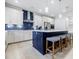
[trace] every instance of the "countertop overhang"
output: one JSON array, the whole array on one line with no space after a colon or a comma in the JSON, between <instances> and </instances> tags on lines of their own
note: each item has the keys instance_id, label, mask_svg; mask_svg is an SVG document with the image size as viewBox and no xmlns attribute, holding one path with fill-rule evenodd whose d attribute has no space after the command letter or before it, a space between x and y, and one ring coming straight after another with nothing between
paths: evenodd
<instances>
[{"instance_id":1,"label":"countertop overhang","mask_svg":"<svg viewBox=\"0 0 79 59\"><path fill-rule=\"evenodd\" d=\"M66 30L34 30L32 31L41 32L57 32L64 31L68 31Z\"/></svg>"}]
</instances>

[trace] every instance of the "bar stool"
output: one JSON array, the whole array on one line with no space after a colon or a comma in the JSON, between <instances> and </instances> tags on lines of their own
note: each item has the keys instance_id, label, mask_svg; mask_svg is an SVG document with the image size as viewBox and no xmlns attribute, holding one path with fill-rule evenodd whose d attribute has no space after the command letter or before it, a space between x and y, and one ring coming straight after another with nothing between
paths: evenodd
<instances>
[{"instance_id":1,"label":"bar stool","mask_svg":"<svg viewBox=\"0 0 79 59\"><path fill-rule=\"evenodd\" d=\"M61 46L60 44L61 48L61 53L63 49L63 48L67 47L67 43L66 34L62 34L64 35L60 35L60 42Z\"/></svg>"},{"instance_id":2,"label":"bar stool","mask_svg":"<svg viewBox=\"0 0 79 59\"><path fill-rule=\"evenodd\" d=\"M58 52L57 51L61 49L60 46L60 37L59 36L56 36L52 37L48 37L46 40L46 54L47 52L47 51L52 52L53 59L54 59L54 54ZM48 46L49 41L52 42L52 46ZM52 48L52 50L49 49ZM57 42L58 42L58 43L57 44ZM55 45L56 45L56 46L55 47Z\"/></svg>"},{"instance_id":3,"label":"bar stool","mask_svg":"<svg viewBox=\"0 0 79 59\"><path fill-rule=\"evenodd\" d=\"M67 41L68 45L71 45L71 34L69 32L67 35Z\"/></svg>"},{"instance_id":4,"label":"bar stool","mask_svg":"<svg viewBox=\"0 0 79 59\"><path fill-rule=\"evenodd\" d=\"M73 33L71 33L71 43L73 46Z\"/></svg>"}]
</instances>

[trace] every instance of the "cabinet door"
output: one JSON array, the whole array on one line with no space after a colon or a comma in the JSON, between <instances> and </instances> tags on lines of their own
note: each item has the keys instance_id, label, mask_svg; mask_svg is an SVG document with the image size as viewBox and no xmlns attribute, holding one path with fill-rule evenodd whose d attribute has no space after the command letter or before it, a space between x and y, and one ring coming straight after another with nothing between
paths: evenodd
<instances>
[{"instance_id":1,"label":"cabinet door","mask_svg":"<svg viewBox=\"0 0 79 59\"><path fill-rule=\"evenodd\" d=\"M28 11L24 10L23 11L23 20L27 20L28 18L28 14L27 16Z\"/></svg>"},{"instance_id":2,"label":"cabinet door","mask_svg":"<svg viewBox=\"0 0 79 59\"><path fill-rule=\"evenodd\" d=\"M38 47L38 51L39 49L40 53L43 53L43 33L39 32L37 33L37 37L38 41L37 39L38 44L37 42Z\"/></svg>"},{"instance_id":3,"label":"cabinet door","mask_svg":"<svg viewBox=\"0 0 79 59\"><path fill-rule=\"evenodd\" d=\"M6 37L6 39L7 43L11 43L15 41L15 38L14 31L8 31Z\"/></svg>"},{"instance_id":4,"label":"cabinet door","mask_svg":"<svg viewBox=\"0 0 79 59\"><path fill-rule=\"evenodd\" d=\"M15 42L23 41L24 39L23 34L23 30L19 31L21 30L18 31L17 29L16 31L14 31L15 38Z\"/></svg>"},{"instance_id":5,"label":"cabinet door","mask_svg":"<svg viewBox=\"0 0 79 59\"><path fill-rule=\"evenodd\" d=\"M33 20L33 12L30 12L30 20Z\"/></svg>"},{"instance_id":6,"label":"cabinet door","mask_svg":"<svg viewBox=\"0 0 79 59\"><path fill-rule=\"evenodd\" d=\"M32 31L30 30L24 30L23 33L24 40L28 40L32 39Z\"/></svg>"},{"instance_id":7,"label":"cabinet door","mask_svg":"<svg viewBox=\"0 0 79 59\"><path fill-rule=\"evenodd\" d=\"M38 32L34 32L32 33L33 39L33 48L34 46L37 50L38 45L37 42L38 44L37 33Z\"/></svg>"}]
</instances>

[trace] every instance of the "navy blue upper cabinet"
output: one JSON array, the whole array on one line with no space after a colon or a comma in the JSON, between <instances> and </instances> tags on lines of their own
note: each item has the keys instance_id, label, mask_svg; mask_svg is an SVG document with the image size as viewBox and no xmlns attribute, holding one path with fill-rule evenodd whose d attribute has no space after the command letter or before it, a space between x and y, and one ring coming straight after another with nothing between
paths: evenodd
<instances>
[{"instance_id":1,"label":"navy blue upper cabinet","mask_svg":"<svg viewBox=\"0 0 79 59\"><path fill-rule=\"evenodd\" d=\"M28 11L24 10L23 11L23 20L27 20L28 18Z\"/></svg>"},{"instance_id":2,"label":"navy blue upper cabinet","mask_svg":"<svg viewBox=\"0 0 79 59\"><path fill-rule=\"evenodd\" d=\"M33 12L28 12L30 11L23 10L23 20L33 20Z\"/></svg>"},{"instance_id":3,"label":"navy blue upper cabinet","mask_svg":"<svg viewBox=\"0 0 79 59\"><path fill-rule=\"evenodd\" d=\"M33 29L33 12L28 12L30 11L23 10L23 25L25 30L29 29Z\"/></svg>"},{"instance_id":4,"label":"navy blue upper cabinet","mask_svg":"<svg viewBox=\"0 0 79 59\"><path fill-rule=\"evenodd\" d=\"M33 12L30 12L30 20L33 20Z\"/></svg>"}]
</instances>

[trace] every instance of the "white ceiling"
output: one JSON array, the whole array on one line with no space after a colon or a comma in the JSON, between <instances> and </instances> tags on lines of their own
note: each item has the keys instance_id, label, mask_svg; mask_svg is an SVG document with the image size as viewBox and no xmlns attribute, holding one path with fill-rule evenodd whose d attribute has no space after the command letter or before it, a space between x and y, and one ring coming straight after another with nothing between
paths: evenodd
<instances>
[{"instance_id":1,"label":"white ceiling","mask_svg":"<svg viewBox=\"0 0 79 59\"><path fill-rule=\"evenodd\" d=\"M51 0L5 0L6 2L15 6L21 7L21 8L35 12L42 14L56 17L57 16L60 14L62 14L69 17L70 16L72 16L73 12L72 14L73 10L73 0L61 0L61 2L58 0L53 0L54 3L51 3ZM46 8L48 8L48 12L46 14L45 9Z\"/></svg>"}]
</instances>

